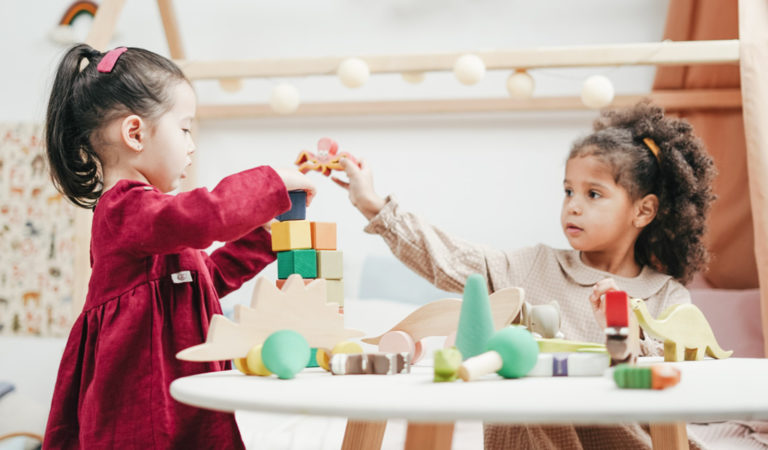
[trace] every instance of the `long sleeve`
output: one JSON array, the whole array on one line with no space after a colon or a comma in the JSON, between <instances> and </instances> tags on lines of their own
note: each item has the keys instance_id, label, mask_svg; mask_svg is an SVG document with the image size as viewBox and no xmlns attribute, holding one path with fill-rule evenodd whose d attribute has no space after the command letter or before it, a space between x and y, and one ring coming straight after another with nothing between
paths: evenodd
<instances>
[{"instance_id":1,"label":"long sleeve","mask_svg":"<svg viewBox=\"0 0 768 450\"><path fill-rule=\"evenodd\" d=\"M505 252L481 245L471 243L455 237L429 224L414 214L401 211L395 199L390 196L382 209L366 226L365 231L372 234L379 234L390 248L396 258L437 287L450 292L462 292L466 278L473 273L481 273L488 281L490 291L509 286L518 280L522 280L527 269L513 263L518 258L512 258Z\"/></svg>"},{"instance_id":2,"label":"long sleeve","mask_svg":"<svg viewBox=\"0 0 768 450\"><path fill-rule=\"evenodd\" d=\"M271 167L262 166L225 177L212 191L202 188L174 195L166 195L142 183L132 182L114 188L126 189L123 195L113 196L106 192L97 208L114 197L116 200L106 206L110 211L105 224L109 231L120 238L114 242L137 256L173 253L185 248L205 249L215 241L231 242L238 239L267 222L290 207L290 202L284 183Z\"/></svg>"},{"instance_id":3,"label":"long sleeve","mask_svg":"<svg viewBox=\"0 0 768 450\"><path fill-rule=\"evenodd\" d=\"M265 267L276 259L275 254L271 248L271 234L263 228L259 227L250 233L235 241L227 243L213 252L208 256L204 254L205 261L219 297L222 297L237 289L244 283L260 272Z\"/></svg>"}]
</instances>

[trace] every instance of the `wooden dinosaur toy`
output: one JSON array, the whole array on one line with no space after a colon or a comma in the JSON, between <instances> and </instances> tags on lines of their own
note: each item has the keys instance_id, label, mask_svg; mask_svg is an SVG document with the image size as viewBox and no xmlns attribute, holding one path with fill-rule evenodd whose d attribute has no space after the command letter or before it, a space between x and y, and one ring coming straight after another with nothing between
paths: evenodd
<instances>
[{"instance_id":1,"label":"wooden dinosaur toy","mask_svg":"<svg viewBox=\"0 0 768 450\"><path fill-rule=\"evenodd\" d=\"M362 342L380 346L379 351L398 352L409 351L412 355L412 361L417 361L422 355L421 339L431 336L447 336L446 347L453 345L461 308L461 299L441 299L426 304L409 315L380 336L364 338ZM508 325L519 315L523 300L524 292L522 288L513 287L501 289L491 294L489 298L494 327L497 331ZM391 346L387 341L392 342Z\"/></svg>"},{"instance_id":2,"label":"wooden dinosaur toy","mask_svg":"<svg viewBox=\"0 0 768 450\"><path fill-rule=\"evenodd\" d=\"M713 358L722 359L730 357L733 352L723 350L717 342L711 328L702 312L694 304L678 304L670 306L655 319L650 314L644 301L640 299L631 299L631 305L641 327L648 334L664 343L665 361L702 360L705 354Z\"/></svg>"},{"instance_id":3,"label":"wooden dinosaur toy","mask_svg":"<svg viewBox=\"0 0 768 450\"><path fill-rule=\"evenodd\" d=\"M177 359L192 361L210 361L240 358L245 358L252 347L262 343L273 333L280 330L290 329L302 335L311 346L316 347L331 348L341 341L359 337L365 334L361 331L345 328L343 315L338 313L338 305L334 303L326 303L326 279L315 279L305 286L300 275L294 274L289 276L282 289L278 289L272 281L262 277L257 280L250 307L245 305L236 305L234 323L222 315L213 315L207 335L205 343L184 349L176 354Z\"/></svg>"}]
</instances>

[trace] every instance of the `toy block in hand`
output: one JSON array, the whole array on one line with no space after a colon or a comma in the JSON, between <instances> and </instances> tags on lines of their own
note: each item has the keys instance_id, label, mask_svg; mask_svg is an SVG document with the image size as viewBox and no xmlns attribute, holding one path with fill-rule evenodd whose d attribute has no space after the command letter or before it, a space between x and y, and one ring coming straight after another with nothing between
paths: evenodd
<instances>
[{"instance_id":1,"label":"toy block in hand","mask_svg":"<svg viewBox=\"0 0 768 450\"><path fill-rule=\"evenodd\" d=\"M344 289L343 280L326 280L326 288L327 296L326 301L329 303L337 303L341 306L345 305L344 304Z\"/></svg>"},{"instance_id":2,"label":"toy block in hand","mask_svg":"<svg viewBox=\"0 0 768 450\"><path fill-rule=\"evenodd\" d=\"M294 274L299 274L304 279L317 277L317 258L315 249L300 249L278 252L277 256L278 264L278 279L285 279Z\"/></svg>"},{"instance_id":3,"label":"toy block in hand","mask_svg":"<svg viewBox=\"0 0 768 450\"><path fill-rule=\"evenodd\" d=\"M622 291L609 291L605 293L606 309L605 307L606 323L606 327L621 328L629 326L629 312L630 308L627 293Z\"/></svg>"},{"instance_id":4,"label":"toy block in hand","mask_svg":"<svg viewBox=\"0 0 768 450\"><path fill-rule=\"evenodd\" d=\"M337 230L336 223L328 222L311 222L311 234L312 248L319 250L337 250L337 236L336 238Z\"/></svg>"},{"instance_id":5,"label":"toy block in hand","mask_svg":"<svg viewBox=\"0 0 768 450\"><path fill-rule=\"evenodd\" d=\"M312 248L311 231L310 222L305 220L292 220L283 222L276 222L271 225L272 241L272 251L279 252L298 249L308 249Z\"/></svg>"},{"instance_id":6,"label":"toy block in hand","mask_svg":"<svg viewBox=\"0 0 768 450\"><path fill-rule=\"evenodd\" d=\"M612 366L622 363L634 363L639 355L639 329L636 320L630 316L630 305L627 293L623 291L609 291L605 293L606 341L606 348L610 356Z\"/></svg>"},{"instance_id":7,"label":"toy block in hand","mask_svg":"<svg viewBox=\"0 0 768 450\"><path fill-rule=\"evenodd\" d=\"M341 280L343 277L343 255L342 251L318 250L317 253L317 278L324 278L330 280Z\"/></svg>"},{"instance_id":8,"label":"toy block in hand","mask_svg":"<svg viewBox=\"0 0 768 450\"><path fill-rule=\"evenodd\" d=\"M301 190L289 191L289 195L291 203L291 208L284 213L276 217L277 221L300 220L304 220L306 217L306 199L307 195L305 191Z\"/></svg>"}]
</instances>

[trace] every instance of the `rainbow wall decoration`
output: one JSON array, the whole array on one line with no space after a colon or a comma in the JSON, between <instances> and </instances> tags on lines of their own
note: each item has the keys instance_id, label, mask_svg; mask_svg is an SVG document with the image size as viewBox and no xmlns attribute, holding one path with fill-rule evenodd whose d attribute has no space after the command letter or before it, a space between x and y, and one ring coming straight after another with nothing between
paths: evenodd
<instances>
[{"instance_id":1,"label":"rainbow wall decoration","mask_svg":"<svg viewBox=\"0 0 768 450\"><path fill-rule=\"evenodd\" d=\"M95 15L99 5L92 1L84 0L73 2L67 9L56 27L50 32L50 38L56 42L69 45L83 40L74 29L74 25L77 20L84 16L89 17L91 20Z\"/></svg>"}]
</instances>

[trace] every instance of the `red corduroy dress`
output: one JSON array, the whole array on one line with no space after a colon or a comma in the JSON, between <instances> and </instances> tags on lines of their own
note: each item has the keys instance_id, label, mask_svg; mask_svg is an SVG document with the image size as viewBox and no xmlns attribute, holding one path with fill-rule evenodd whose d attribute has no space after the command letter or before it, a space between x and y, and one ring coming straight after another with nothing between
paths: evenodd
<instances>
[{"instance_id":1,"label":"red corduroy dress","mask_svg":"<svg viewBox=\"0 0 768 450\"><path fill-rule=\"evenodd\" d=\"M91 245L92 274L83 311L74 324L60 364L44 441L44 448L187 449L229 449L244 448L233 414L201 409L179 403L169 395L169 384L179 377L227 369L229 362L187 362L174 358L178 351L204 342L212 314L221 313L219 298L241 286L275 259L269 232L259 227L291 206L283 181L270 167L259 167L226 177L211 192L203 188L170 196L144 183L122 180L102 195L94 212ZM216 241L227 243L209 255L202 251Z\"/></svg>"}]
</instances>

